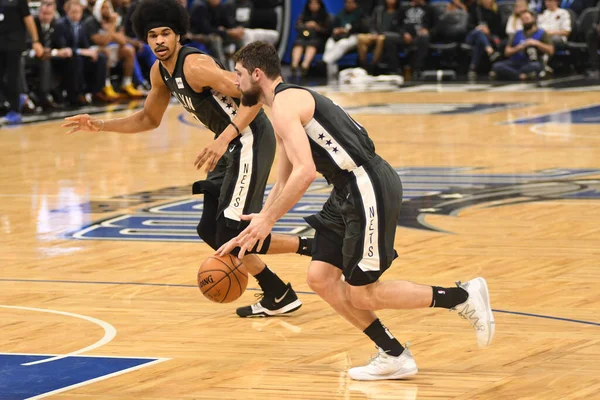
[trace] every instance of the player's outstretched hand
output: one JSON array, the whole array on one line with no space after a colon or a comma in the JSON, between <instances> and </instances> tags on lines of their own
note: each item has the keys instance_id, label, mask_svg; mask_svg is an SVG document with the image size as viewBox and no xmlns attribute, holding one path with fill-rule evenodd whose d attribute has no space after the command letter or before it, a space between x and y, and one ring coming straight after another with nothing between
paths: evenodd
<instances>
[{"instance_id":1,"label":"player's outstretched hand","mask_svg":"<svg viewBox=\"0 0 600 400\"><path fill-rule=\"evenodd\" d=\"M62 125L62 127L71 128L66 134L71 134L81 130L82 131L97 132L101 130L104 124L102 120L93 119L87 114L82 114L74 116L65 118L66 123Z\"/></svg>"},{"instance_id":2,"label":"player's outstretched hand","mask_svg":"<svg viewBox=\"0 0 600 400\"><path fill-rule=\"evenodd\" d=\"M227 150L229 143L225 140L219 137L213 141L210 145L206 146L198 155L194 163L196 169L200 169L205 163L206 165L205 170L207 173L214 170L219 160Z\"/></svg>"}]
</instances>

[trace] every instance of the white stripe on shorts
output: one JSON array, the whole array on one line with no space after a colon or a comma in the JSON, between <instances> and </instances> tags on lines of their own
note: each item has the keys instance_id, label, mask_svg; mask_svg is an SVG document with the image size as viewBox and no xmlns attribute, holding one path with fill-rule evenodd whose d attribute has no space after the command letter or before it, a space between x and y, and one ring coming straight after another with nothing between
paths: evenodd
<instances>
[{"instance_id":1,"label":"white stripe on shorts","mask_svg":"<svg viewBox=\"0 0 600 400\"><path fill-rule=\"evenodd\" d=\"M379 238L378 212L375 191L371 180L365 169L362 166L352 171L356 177L356 181L363 203L363 208L366 224L364 234L364 239L363 256L358 265L362 271L380 271Z\"/></svg>"},{"instance_id":2,"label":"white stripe on shorts","mask_svg":"<svg viewBox=\"0 0 600 400\"><path fill-rule=\"evenodd\" d=\"M253 133L247 133L242 135L240 139L242 146L240 154L239 167L237 179L229 205L224 211L225 217L236 221L241 221L241 216L243 213L246 202L249 187L251 180L253 168ZM229 148L230 150L232 145L231 144Z\"/></svg>"}]
</instances>

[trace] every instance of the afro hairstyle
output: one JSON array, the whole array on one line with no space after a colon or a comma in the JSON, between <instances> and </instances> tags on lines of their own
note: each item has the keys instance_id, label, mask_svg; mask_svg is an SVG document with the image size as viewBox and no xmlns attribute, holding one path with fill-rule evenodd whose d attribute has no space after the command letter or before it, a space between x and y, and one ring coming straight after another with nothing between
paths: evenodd
<instances>
[{"instance_id":1,"label":"afro hairstyle","mask_svg":"<svg viewBox=\"0 0 600 400\"><path fill-rule=\"evenodd\" d=\"M178 0L143 0L137 4L135 11L132 13L132 23L133 29L138 39L147 42L147 34L149 30L159 26L169 26L177 35L185 35L189 29L189 14L185 7L181 5Z\"/></svg>"}]
</instances>

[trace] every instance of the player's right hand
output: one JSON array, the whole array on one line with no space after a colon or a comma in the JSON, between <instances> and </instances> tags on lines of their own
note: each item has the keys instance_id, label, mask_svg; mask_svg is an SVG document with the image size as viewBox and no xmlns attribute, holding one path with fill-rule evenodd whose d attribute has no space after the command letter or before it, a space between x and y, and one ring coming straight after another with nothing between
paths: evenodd
<instances>
[{"instance_id":1,"label":"player's right hand","mask_svg":"<svg viewBox=\"0 0 600 400\"><path fill-rule=\"evenodd\" d=\"M62 127L71 128L66 134L71 134L76 132L80 130L85 131L94 132L98 132L102 128L103 124L102 120L97 120L93 119L87 114L82 114L74 116L65 118L68 122L62 125Z\"/></svg>"}]
</instances>

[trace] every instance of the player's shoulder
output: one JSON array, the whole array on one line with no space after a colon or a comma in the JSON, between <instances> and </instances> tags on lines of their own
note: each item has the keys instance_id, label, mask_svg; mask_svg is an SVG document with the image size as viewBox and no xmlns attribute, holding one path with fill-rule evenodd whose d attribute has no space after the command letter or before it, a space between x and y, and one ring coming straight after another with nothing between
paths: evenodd
<instances>
[{"instance_id":1,"label":"player's shoulder","mask_svg":"<svg viewBox=\"0 0 600 400\"><path fill-rule=\"evenodd\" d=\"M183 65L184 72L187 70L196 72L204 69L208 69L218 67L214 59L209 55L201 53L191 53L186 56Z\"/></svg>"},{"instance_id":2,"label":"player's shoulder","mask_svg":"<svg viewBox=\"0 0 600 400\"><path fill-rule=\"evenodd\" d=\"M315 101L312 93L305 89L292 87L280 92L276 95L271 108L273 113L278 119L285 120L289 120L299 118L303 124L304 123L311 119L315 109Z\"/></svg>"},{"instance_id":3,"label":"player's shoulder","mask_svg":"<svg viewBox=\"0 0 600 400\"><path fill-rule=\"evenodd\" d=\"M277 93L274 99L272 108L275 110L277 109L281 110L292 109L301 109L314 103L314 99L312 94L307 90L303 88L299 87L290 87Z\"/></svg>"}]
</instances>

